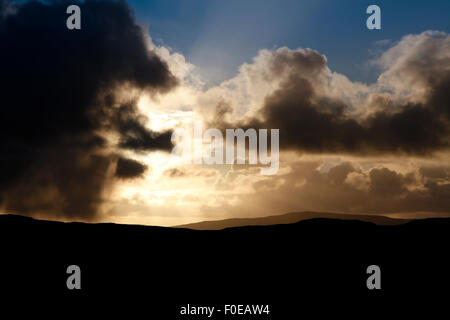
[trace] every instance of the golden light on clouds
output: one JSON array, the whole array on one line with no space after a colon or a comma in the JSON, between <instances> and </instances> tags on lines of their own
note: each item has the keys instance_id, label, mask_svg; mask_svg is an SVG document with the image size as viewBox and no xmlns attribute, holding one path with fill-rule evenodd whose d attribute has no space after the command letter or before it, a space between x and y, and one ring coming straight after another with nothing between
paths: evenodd
<instances>
[{"instance_id":1,"label":"golden light on clouds","mask_svg":"<svg viewBox=\"0 0 450 320\"><path fill-rule=\"evenodd\" d=\"M108 50L95 43L103 63L77 56L83 69L64 69L71 92L48 92L48 87L57 87L53 79L41 89L27 88L34 96L19 95L13 86L4 91L11 107L8 113L12 128L21 126L26 133L6 129L5 148L10 154L3 158L12 170L4 176L9 180L0 194L2 210L57 219L167 225L236 217L255 217L297 211L316 211L385 214L450 213L450 115L448 108L450 57L450 35L432 30L406 36L393 43L368 63L380 72L376 82L368 84L352 81L346 75L330 70L326 54L312 49L283 47L261 50L249 61L241 65L230 79L208 86L198 77L193 64L182 55L163 45L156 45L144 29L137 26L125 3L119 2L113 8L128 18L120 35L107 24L95 24L102 28ZM194 136L191 150L180 157L171 154L171 134L179 129L191 131L197 122L202 122L203 131L214 127L220 134L227 129L279 130L279 169L275 175L261 176L260 165L236 164L212 165L196 164L210 146ZM24 119L21 109L44 99L40 91L48 93L42 105L45 109ZM66 48L53 45L53 38L46 38L50 46L62 51L48 52L51 61L67 55ZM8 71L10 77L19 83L15 69L34 70L36 66L25 61Z\"/></svg>"},{"instance_id":2,"label":"golden light on clouds","mask_svg":"<svg viewBox=\"0 0 450 320\"><path fill-rule=\"evenodd\" d=\"M412 216L421 212L444 213L449 209L447 195L450 188L449 153L444 149L422 154L395 153L387 147L386 152L374 152L365 154L359 154L345 148L340 152L334 152L287 149L280 152L280 170L275 176L261 176L257 167L249 165L204 165L186 164L186 159L174 156L167 152L129 152L125 155L144 164L149 168L141 178L117 182L101 208L103 219L111 221L131 221L144 224L176 225L190 222L238 217L253 217L285 213L291 211L320 211L396 215L407 212ZM312 63L319 63L321 58L315 51L282 48L275 51L263 50L249 63L243 64L235 77L216 86L206 87L190 76L194 66L186 62L182 56L164 48L151 45L162 53L171 70L182 76L181 85L167 93L152 95L140 93L137 105L141 113L148 119L145 126L156 132L181 128L192 130L194 121L202 121L204 128L225 123L238 127L247 121L262 122L267 98L283 89L284 82L296 72L303 72L317 95L311 98L326 101L341 101L349 105L346 116L362 122L391 105L395 107L386 114L402 112L401 105L407 101L418 103L426 101L426 84L415 83L412 74L404 73L414 86L405 86L394 71L403 72L405 60L401 56L411 59L411 52L405 52L412 42L423 46L429 36L449 41L440 35L423 33L406 39L389 50L376 62L385 69L377 83L368 85L351 81L344 75L333 72L325 65L316 70L301 59L317 59ZM187 155L191 160L201 157L205 149Z\"/></svg>"}]
</instances>

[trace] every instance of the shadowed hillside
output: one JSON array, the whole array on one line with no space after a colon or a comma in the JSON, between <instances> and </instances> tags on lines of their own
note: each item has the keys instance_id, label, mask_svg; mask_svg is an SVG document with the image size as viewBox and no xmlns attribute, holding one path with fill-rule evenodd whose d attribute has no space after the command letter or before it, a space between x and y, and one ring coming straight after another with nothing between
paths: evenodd
<instances>
[{"instance_id":1,"label":"shadowed hillside","mask_svg":"<svg viewBox=\"0 0 450 320\"><path fill-rule=\"evenodd\" d=\"M219 230L227 228L243 226L257 226L285 224L289 224L309 219L318 218L352 220L356 220L374 223L380 225L394 225L406 223L411 220L405 219L395 219L380 215L363 215L331 213L313 212L291 212L293 213L253 218L240 218L220 220L208 221L177 226L175 227L199 230Z\"/></svg>"},{"instance_id":2,"label":"shadowed hillside","mask_svg":"<svg viewBox=\"0 0 450 320\"><path fill-rule=\"evenodd\" d=\"M164 319L180 319L178 313L181 305L192 304L214 305L233 304L270 304L272 309L270 319L287 319L311 310L317 315L356 315L355 306L377 307L372 312L404 310L403 298L410 305L412 301L449 296L441 294L450 286L448 252L450 233L450 219L415 220L404 224L387 226L352 220L326 219L313 219L285 225L240 227L216 231L200 231L184 229L127 225L68 223L41 221L18 216L2 215L0 219L0 240L2 244L2 290L7 290L10 300L40 299L75 304L80 311L92 302L98 307L100 302L110 303L117 300L132 313L142 311L151 318ZM66 288L66 267L73 264L79 265L82 271L82 290L72 292ZM368 290L366 268L373 263L381 267L382 290ZM212 319L235 319L218 315Z\"/></svg>"}]
</instances>

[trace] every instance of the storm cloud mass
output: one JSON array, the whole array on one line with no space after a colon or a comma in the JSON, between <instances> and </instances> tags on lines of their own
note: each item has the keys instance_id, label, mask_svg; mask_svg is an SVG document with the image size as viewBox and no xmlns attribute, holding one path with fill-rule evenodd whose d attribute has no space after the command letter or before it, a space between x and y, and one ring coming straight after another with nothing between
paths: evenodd
<instances>
[{"instance_id":1,"label":"storm cloud mass","mask_svg":"<svg viewBox=\"0 0 450 320\"><path fill-rule=\"evenodd\" d=\"M76 218L89 219L95 217L98 205L102 202L102 195L109 182L109 170L120 158L110 151L108 143L102 135L102 131L111 130L120 136L119 148L146 151L157 149L168 149L171 145L166 133L161 135L144 127L133 101L125 107L114 102L114 90L123 86L152 93L164 93L176 86L178 81L170 72L166 63L154 52L148 49L143 31L135 22L133 15L125 1L101 1L89 0L78 3L82 12L82 30L71 31L66 28L66 6L75 3L64 1L28 2L21 4L15 4L2 0L0 8L0 82L1 91L0 104L0 207L8 211L29 214L43 212L64 218ZM130 161L119 160L118 176L130 176ZM131 176L140 173L135 170Z\"/></svg>"},{"instance_id":2,"label":"storm cloud mass","mask_svg":"<svg viewBox=\"0 0 450 320\"><path fill-rule=\"evenodd\" d=\"M115 171L115 176L122 179L128 179L132 178L141 177L143 174L147 169L146 165L144 165L141 163L137 161L130 159L123 158L119 158L117 162L116 173Z\"/></svg>"},{"instance_id":3,"label":"storm cloud mass","mask_svg":"<svg viewBox=\"0 0 450 320\"><path fill-rule=\"evenodd\" d=\"M257 113L237 122L221 122L224 113L218 112L213 122L221 127L280 128L280 146L284 148L316 153L378 154L402 153L407 154L424 155L450 148L450 36L436 32L426 32L420 35L406 37L395 47L385 53L378 61L386 70L381 75L377 83L358 92L353 86L358 86L344 77L333 73L328 69L326 57L316 51L309 49L291 50L287 48L281 48L272 52L266 63L266 77L281 78L277 89L265 98L262 106ZM365 97L359 106L342 96L353 92L355 101L358 93ZM408 42L412 43L406 48Z\"/></svg>"}]
</instances>

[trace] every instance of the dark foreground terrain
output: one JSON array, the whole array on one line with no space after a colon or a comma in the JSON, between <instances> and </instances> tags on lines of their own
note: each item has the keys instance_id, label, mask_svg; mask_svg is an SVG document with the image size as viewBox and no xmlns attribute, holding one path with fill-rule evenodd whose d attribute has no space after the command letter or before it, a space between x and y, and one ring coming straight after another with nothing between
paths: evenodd
<instances>
[{"instance_id":1,"label":"dark foreground terrain","mask_svg":"<svg viewBox=\"0 0 450 320\"><path fill-rule=\"evenodd\" d=\"M214 231L206 231L125 225L66 223L40 221L18 216L4 215L0 218L1 263L0 288L3 292L2 307L18 301L25 306L27 301L38 301L43 308L66 307L66 313L93 307L111 313L124 308L130 313L139 312L139 319L207 319L209 316L180 316L180 308L188 304L198 306L214 306L222 311L225 304L270 304L270 315L258 316L226 316L217 313L211 319L321 319L323 314L331 317L354 316L362 320L375 313L388 318L394 313L403 315L418 307L428 308L431 312L439 309L446 310L450 291L450 268L449 257L450 219L433 219L412 221L402 225L382 226L367 222L326 219L313 219L285 225L243 227ZM366 268L373 263L381 267L381 290L368 290L366 286ZM66 286L66 268L73 263L81 268L81 290L68 290Z\"/></svg>"}]
</instances>

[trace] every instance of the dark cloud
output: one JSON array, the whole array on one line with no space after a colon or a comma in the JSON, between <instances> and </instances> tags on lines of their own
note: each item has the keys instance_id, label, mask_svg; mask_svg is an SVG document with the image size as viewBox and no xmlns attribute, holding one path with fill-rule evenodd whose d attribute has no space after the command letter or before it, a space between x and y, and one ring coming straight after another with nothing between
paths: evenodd
<instances>
[{"instance_id":1,"label":"dark cloud","mask_svg":"<svg viewBox=\"0 0 450 320\"><path fill-rule=\"evenodd\" d=\"M11 169L13 161L7 162L8 167L1 167L2 173L11 170L16 174L7 180L2 177L0 200L3 205L9 212L32 215L38 213L42 213L61 218L79 218L88 220L93 218L97 210L98 205L103 201L102 196L104 189L108 187L106 183L108 175L108 169L112 161L110 157L92 154L84 152L77 148L66 148L62 150L58 149L44 151L34 156L24 166L22 162Z\"/></svg>"},{"instance_id":2,"label":"dark cloud","mask_svg":"<svg viewBox=\"0 0 450 320\"><path fill-rule=\"evenodd\" d=\"M117 156L108 155L107 143L100 133L105 129L117 131L121 138L119 147L144 151L155 149L168 149L167 133L159 134L145 128L135 108L113 109L112 101L101 97L112 95L117 88L124 86L153 93L165 93L176 85L178 81L170 72L166 63L153 52L148 50L142 29L135 23L133 14L125 1L103 1L87 0L82 2L52 1L41 2L33 1L13 5L8 1L0 0L0 84L2 93L0 100L0 206L7 211L26 213L43 212L69 218L93 218L102 199L102 194L107 185L107 170L115 163ZM66 26L66 7L72 4L79 4L82 15L82 30L68 30ZM127 119L118 123L116 118Z\"/></svg>"},{"instance_id":3,"label":"dark cloud","mask_svg":"<svg viewBox=\"0 0 450 320\"><path fill-rule=\"evenodd\" d=\"M364 119L350 118L347 111L349 107L341 101L330 99L321 98L314 89L310 81L298 75L293 75L286 81L273 94L266 98L262 111L263 120L252 120L245 124L246 127L261 128L280 128L280 147L288 149L297 149L310 152L351 153L365 154L382 153L393 153L428 154L436 150L449 148L449 118L446 113L450 106L447 101L450 91L446 91L444 84L434 88L429 100L423 104L407 104L399 107L392 102L391 108L378 111ZM400 110L394 112L388 110Z\"/></svg>"},{"instance_id":4,"label":"dark cloud","mask_svg":"<svg viewBox=\"0 0 450 320\"><path fill-rule=\"evenodd\" d=\"M172 131L156 132L147 129L144 124L147 119L138 112L135 102L131 102L120 105L120 107L113 111L112 121L112 125L116 131L120 133L121 136L119 144L121 148L134 150L137 151L145 151L158 149L161 150L170 151L173 146L171 141Z\"/></svg>"},{"instance_id":5,"label":"dark cloud","mask_svg":"<svg viewBox=\"0 0 450 320\"><path fill-rule=\"evenodd\" d=\"M147 166L133 159L119 158L117 162L116 173L115 171L115 176L122 179L130 179L138 177L142 177L144 172L147 170Z\"/></svg>"},{"instance_id":6,"label":"dark cloud","mask_svg":"<svg viewBox=\"0 0 450 320\"><path fill-rule=\"evenodd\" d=\"M400 174L386 168L375 168L370 171L370 191L375 194L380 196L387 195L397 195L402 193L406 191L405 186L404 177Z\"/></svg>"},{"instance_id":7,"label":"dark cloud","mask_svg":"<svg viewBox=\"0 0 450 320\"><path fill-rule=\"evenodd\" d=\"M439 167L435 166L424 166L420 168L420 173L424 178L435 179L443 179L450 178L450 167L440 166Z\"/></svg>"},{"instance_id":8,"label":"dark cloud","mask_svg":"<svg viewBox=\"0 0 450 320\"><path fill-rule=\"evenodd\" d=\"M334 183L339 185L344 183L349 173L356 171L352 164L348 162L345 162L341 164L334 167L329 170L328 174L328 178Z\"/></svg>"},{"instance_id":9,"label":"dark cloud","mask_svg":"<svg viewBox=\"0 0 450 320\"><path fill-rule=\"evenodd\" d=\"M15 12L15 6L7 0L0 0L0 26L2 26L3 21L5 17L11 14L14 14Z\"/></svg>"},{"instance_id":10,"label":"dark cloud","mask_svg":"<svg viewBox=\"0 0 450 320\"><path fill-rule=\"evenodd\" d=\"M421 87L421 99L409 99L403 102L395 96L380 96L372 95L372 99L366 99L366 107L370 112L363 116L354 114L354 107L346 101L331 96L328 89L329 73L324 56L313 50L290 50L286 48L275 51L268 63L269 77L279 77L283 75L279 88L266 98L257 116L235 123L224 123L224 108L220 105L217 110L217 114L212 123L222 128L242 127L247 128L280 128L280 147L314 153L347 153L364 155L386 153L399 153L421 155L428 155L438 150L449 149L450 142L450 58L442 59L449 44L450 38L441 37L431 44L423 41L415 49L406 48L408 58L390 69L384 77L394 78L393 73L404 75L404 80ZM423 58L428 49L432 52L439 52ZM418 36L422 38L431 37L426 33ZM344 95L353 93L340 92ZM395 80L401 82L402 78Z\"/></svg>"}]
</instances>

